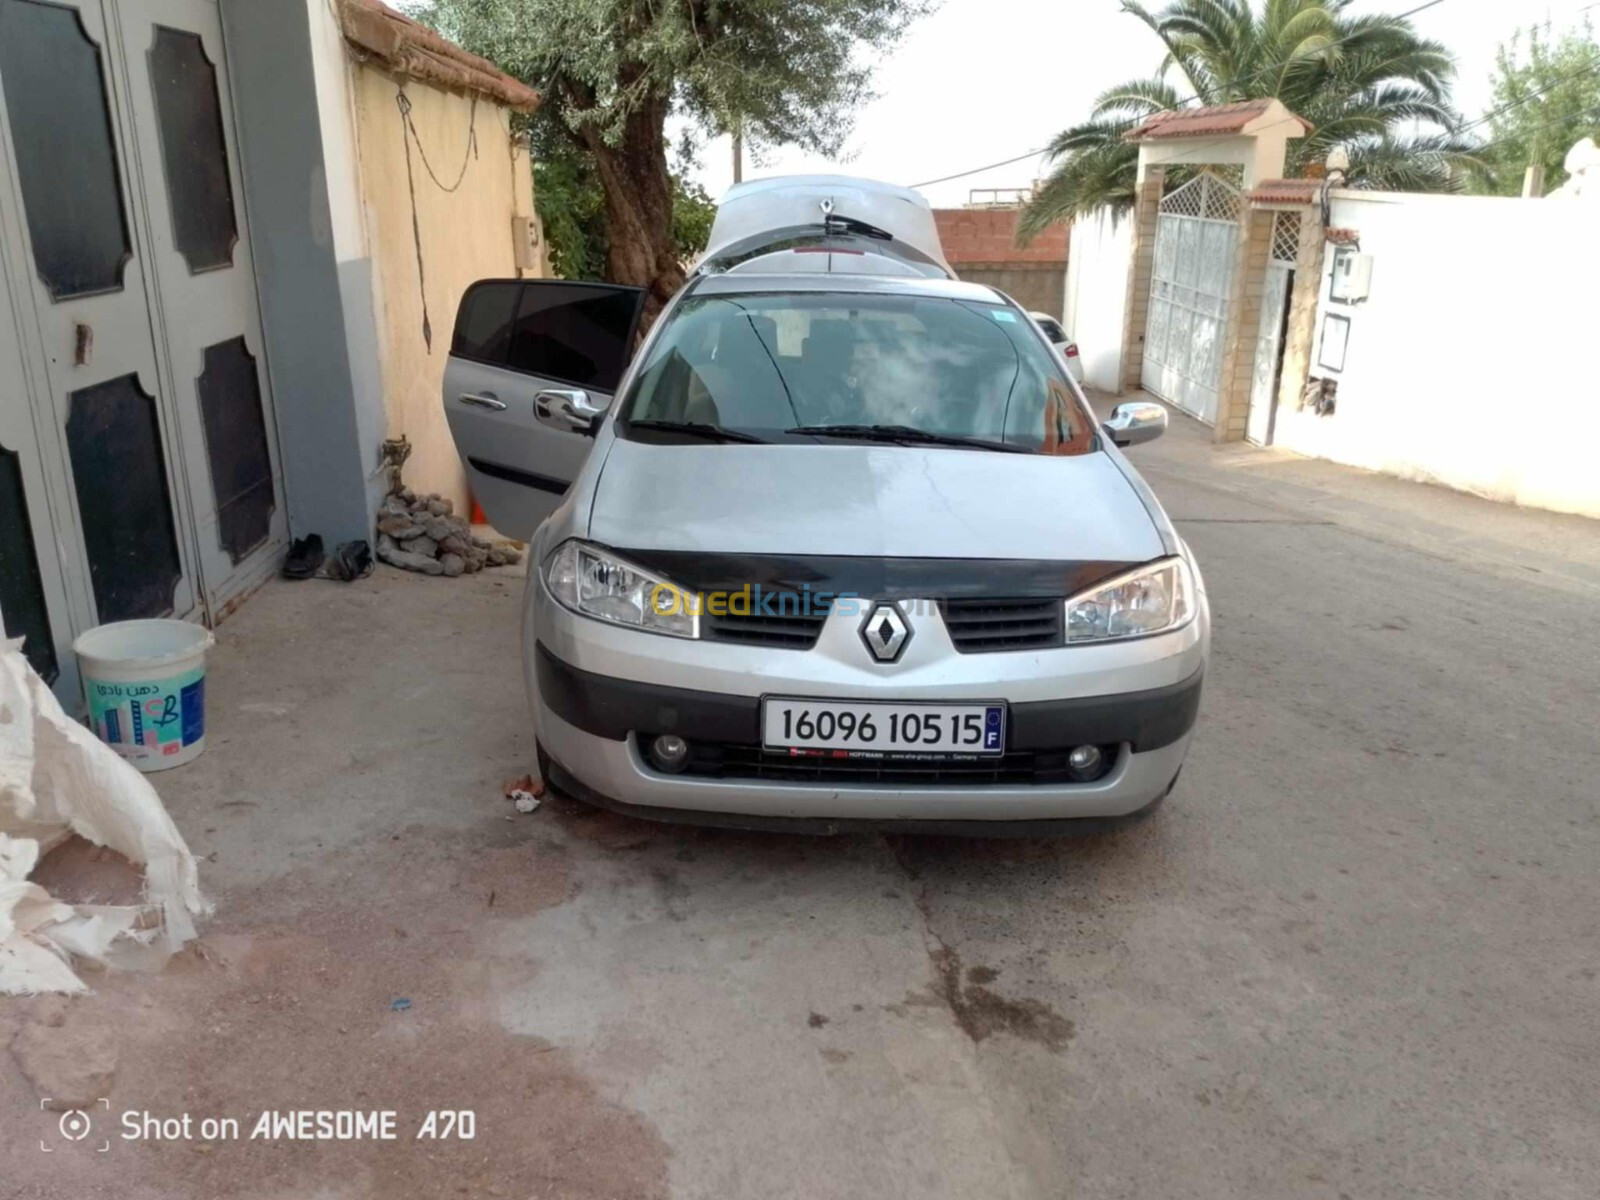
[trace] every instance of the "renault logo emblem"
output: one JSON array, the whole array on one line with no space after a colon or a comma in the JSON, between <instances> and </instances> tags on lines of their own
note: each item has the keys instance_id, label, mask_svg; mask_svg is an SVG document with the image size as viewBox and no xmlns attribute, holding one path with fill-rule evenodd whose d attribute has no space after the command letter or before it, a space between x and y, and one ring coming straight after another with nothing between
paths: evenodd
<instances>
[{"instance_id":1,"label":"renault logo emblem","mask_svg":"<svg viewBox=\"0 0 1600 1200\"><path fill-rule=\"evenodd\" d=\"M910 639L912 632L897 605L890 603L880 603L871 610L861 628L860 635L875 660L884 663L891 663L898 660Z\"/></svg>"}]
</instances>

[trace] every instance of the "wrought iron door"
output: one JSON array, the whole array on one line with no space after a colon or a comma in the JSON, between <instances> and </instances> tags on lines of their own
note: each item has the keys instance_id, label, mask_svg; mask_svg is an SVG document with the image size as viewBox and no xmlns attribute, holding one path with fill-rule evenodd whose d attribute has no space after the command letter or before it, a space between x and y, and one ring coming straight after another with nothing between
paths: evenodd
<instances>
[{"instance_id":1,"label":"wrought iron door","mask_svg":"<svg viewBox=\"0 0 1600 1200\"><path fill-rule=\"evenodd\" d=\"M1229 298L1243 199L1239 190L1207 170L1166 196L1160 203L1140 382L1147 390L1210 423L1215 421L1228 315Z\"/></svg>"},{"instance_id":2,"label":"wrought iron door","mask_svg":"<svg viewBox=\"0 0 1600 1200\"><path fill-rule=\"evenodd\" d=\"M1300 216L1291 212L1280 212L1275 215L1270 259L1266 269L1256 341L1251 393L1246 432L1246 439L1261 446L1272 442L1277 395L1281 373L1283 342L1299 240Z\"/></svg>"}]
</instances>

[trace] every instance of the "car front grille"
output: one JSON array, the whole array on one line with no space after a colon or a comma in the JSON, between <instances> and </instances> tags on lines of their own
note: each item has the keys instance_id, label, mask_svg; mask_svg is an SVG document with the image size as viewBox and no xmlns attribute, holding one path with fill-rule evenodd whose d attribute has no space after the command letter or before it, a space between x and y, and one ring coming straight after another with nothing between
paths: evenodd
<instances>
[{"instance_id":1,"label":"car front grille","mask_svg":"<svg viewBox=\"0 0 1600 1200\"><path fill-rule=\"evenodd\" d=\"M780 648L809 649L815 644L826 618L826 613L791 613L777 614L755 612L742 615L727 613L720 615L707 614L704 619L706 635L714 640Z\"/></svg>"},{"instance_id":2,"label":"car front grille","mask_svg":"<svg viewBox=\"0 0 1600 1200\"><path fill-rule=\"evenodd\" d=\"M992 757L922 759L899 756L879 758L835 758L822 755L793 755L783 752L770 752L754 744L692 742L683 775L708 778L739 779L786 783L935 786L1041 785L1086 782L1069 774L1066 751L1011 751ZM1118 746L1102 746L1103 765L1099 778L1115 767Z\"/></svg>"},{"instance_id":3,"label":"car front grille","mask_svg":"<svg viewBox=\"0 0 1600 1200\"><path fill-rule=\"evenodd\" d=\"M1061 598L999 598L983 596L944 599L939 605L951 641L959 653L967 654L1045 648L1064 644L1064 607ZM778 648L809 649L817 642L827 613L758 612L704 616L705 635L712 640Z\"/></svg>"},{"instance_id":4,"label":"car front grille","mask_svg":"<svg viewBox=\"0 0 1600 1200\"><path fill-rule=\"evenodd\" d=\"M947 631L957 652L968 654L1049 647L1063 644L1064 603L1061 598L998 598L980 597L947 598L940 604Z\"/></svg>"}]
</instances>

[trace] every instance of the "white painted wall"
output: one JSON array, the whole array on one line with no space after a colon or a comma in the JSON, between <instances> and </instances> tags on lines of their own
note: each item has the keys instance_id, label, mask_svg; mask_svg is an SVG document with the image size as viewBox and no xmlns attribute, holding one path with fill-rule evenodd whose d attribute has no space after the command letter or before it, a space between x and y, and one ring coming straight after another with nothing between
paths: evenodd
<instances>
[{"instance_id":1,"label":"white painted wall","mask_svg":"<svg viewBox=\"0 0 1600 1200\"><path fill-rule=\"evenodd\" d=\"M326 169L325 177L332 225L328 232L338 262L366 257L366 236L363 222L352 93L345 41L332 5L325 0L307 0L311 54Z\"/></svg>"},{"instance_id":2,"label":"white painted wall","mask_svg":"<svg viewBox=\"0 0 1600 1200\"><path fill-rule=\"evenodd\" d=\"M1132 227L1131 217L1113 223L1109 210L1101 210L1089 217L1075 218L1070 229L1064 326L1077 342L1088 386L1104 391L1119 391Z\"/></svg>"},{"instance_id":3,"label":"white painted wall","mask_svg":"<svg viewBox=\"0 0 1600 1200\"><path fill-rule=\"evenodd\" d=\"M337 262L359 436L366 456L365 481L370 509L375 512L388 483L381 462L381 446L387 427L377 328L377 297L361 191L359 147L354 110L354 89L347 46L332 5L325 0L306 0L320 130L322 139L330 228L327 233ZM434 332L448 341L450 315L441 331ZM396 108L395 127L399 137L400 117Z\"/></svg>"},{"instance_id":4,"label":"white painted wall","mask_svg":"<svg viewBox=\"0 0 1600 1200\"><path fill-rule=\"evenodd\" d=\"M1357 231L1360 251L1374 256L1369 300L1351 306L1328 300L1329 246L1311 365L1311 376L1338 379L1336 411L1328 417L1280 405L1274 443L1306 454L1448 486L1504 501L1600 518L1600 386L1596 346L1600 330L1600 247L1592 206L1555 200L1367 193L1341 190L1333 192L1330 226ZM1338 312L1351 318L1344 370L1336 372L1319 367L1323 316Z\"/></svg>"}]
</instances>

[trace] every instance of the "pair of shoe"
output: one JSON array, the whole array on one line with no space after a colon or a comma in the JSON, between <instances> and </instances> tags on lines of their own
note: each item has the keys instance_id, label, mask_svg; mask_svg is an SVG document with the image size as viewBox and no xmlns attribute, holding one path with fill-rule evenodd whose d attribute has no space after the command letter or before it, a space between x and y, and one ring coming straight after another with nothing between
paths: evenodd
<instances>
[{"instance_id":1,"label":"pair of shoe","mask_svg":"<svg viewBox=\"0 0 1600 1200\"><path fill-rule=\"evenodd\" d=\"M363 539L348 541L339 545L330 559L325 555L323 541L319 535L311 534L292 542L280 572L285 579L298 580L320 577L350 582L372 575L375 566L369 544Z\"/></svg>"}]
</instances>

